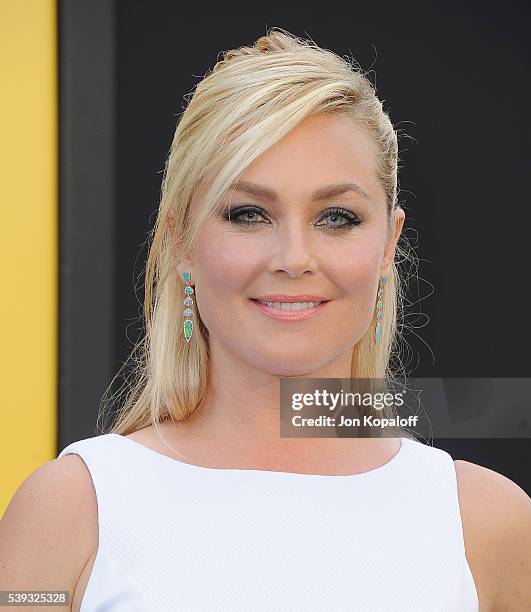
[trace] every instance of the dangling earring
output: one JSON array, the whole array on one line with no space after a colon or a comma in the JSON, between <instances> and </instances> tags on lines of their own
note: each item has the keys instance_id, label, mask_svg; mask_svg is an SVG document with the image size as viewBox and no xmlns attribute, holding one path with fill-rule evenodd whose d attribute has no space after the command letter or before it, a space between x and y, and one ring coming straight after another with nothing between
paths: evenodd
<instances>
[{"instance_id":1,"label":"dangling earring","mask_svg":"<svg viewBox=\"0 0 531 612\"><path fill-rule=\"evenodd\" d=\"M184 289L184 292L186 296L183 303L186 307L183 313L185 317L183 325L185 342L189 342L192 336L193 330L193 322L190 317L192 316L193 312L191 307L194 303L192 298L189 296L194 293L194 289L190 285L190 279L191 277L189 272L183 272L182 278L186 285Z\"/></svg>"},{"instance_id":2,"label":"dangling earring","mask_svg":"<svg viewBox=\"0 0 531 612\"><path fill-rule=\"evenodd\" d=\"M383 288L387 280L387 277L380 277L379 282L378 296L376 305L377 309L377 313L376 314L377 320L375 332L375 339L378 344L381 339L381 322L383 318L382 308L383 302L383 296L384 290Z\"/></svg>"}]
</instances>

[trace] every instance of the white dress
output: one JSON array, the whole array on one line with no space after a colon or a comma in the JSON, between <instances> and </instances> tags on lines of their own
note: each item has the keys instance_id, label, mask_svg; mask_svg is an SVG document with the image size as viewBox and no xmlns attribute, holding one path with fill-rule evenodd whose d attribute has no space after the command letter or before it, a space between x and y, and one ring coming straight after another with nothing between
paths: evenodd
<instances>
[{"instance_id":1,"label":"white dress","mask_svg":"<svg viewBox=\"0 0 531 612\"><path fill-rule=\"evenodd\" d=\"M477 612L479 605L474 581L466 558L454 463L448 452L402 437L400 450L387 464L363 474L336 476L239 469L221 469L192 465L161 454L123 435L107 434L76 441L58 455L79 454L90 471L98 500L99 548L81 605L81 612L272 611L447 612Z\"/></svg>"}]
</instances>

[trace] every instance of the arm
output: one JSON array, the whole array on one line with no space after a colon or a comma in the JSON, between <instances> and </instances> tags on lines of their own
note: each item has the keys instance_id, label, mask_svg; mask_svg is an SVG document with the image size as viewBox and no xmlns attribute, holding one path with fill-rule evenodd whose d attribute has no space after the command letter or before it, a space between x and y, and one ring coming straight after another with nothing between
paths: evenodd
<instances>
[{"instance_id":1,"label":"arm","mask_svg":"<svg viewBox=\"0 0 531 612\"><path fill-rule=\"evenodd\" d=\"M87 561L92 553L94 518L97 514L96 501L91 478L81 458L75 455L68 455L42 465L27 477L19 487L8 506L0 522L0 590L60 590L69 592L70 610L76 584ZM17 606L19 610L33 610L34 606L21 608Z\"/></svg>"},{"instance_id":2,"label":"arm","mask_svg":"<svg viewBox=\"0 0 531 612\"><path fill-rule=\"evenodd\" d=\"M506 479L500 485L499 493L503 506L499 508L500 513L497 532L499 580L497 596L494 603L494 611L507 612L524 612L530 609L531 605L531 500L523 490L510 480Z\"/></svg>"},{"instance_id":3,"label":"arm","mask_svg":"<svg viewBox=\"0 0 531 612\"><path fill-rule=\"evenodd\" d=\"M486 612L527 612L531 600L531 499L521 488L508 478L490 469L465 461L455 461L459 495L467 553L480 598L480 609Z\"/></svg>"}]
</instances>

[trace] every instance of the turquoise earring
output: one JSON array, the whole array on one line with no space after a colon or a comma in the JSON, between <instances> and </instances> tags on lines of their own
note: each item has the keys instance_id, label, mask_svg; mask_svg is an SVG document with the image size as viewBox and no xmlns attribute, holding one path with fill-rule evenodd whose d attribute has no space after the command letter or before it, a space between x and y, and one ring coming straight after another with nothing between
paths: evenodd
<instances>
[{"instance_id":1,"label":"turquoise earring","mask_svg":"<svg viewBox=\"0 0 531 612\"><path fill-rule=\"evenodd\" d=\"M184 336L186 342L189 342L192 336L193 330L193 322L190 317L192 316L193 312L191 307L193 304L193 300L190 296L194 293L194 289L190 285L190 279L191 277L189 272L183 272L182 277L183 280L186 284L184 291L186 297L183 302L186 307L183 313L185 319L183 324Z\"/></svg>"},{"instance_id":2,"label":"turquoise earring","mask_svg":"<svg viewBox=\"0 0 531 612\"><path fill-rule=\"evenodd\" d=\"M377 309L376 316L377 320L375 332L375 339L378 344L381 340L381 324L383 317L382 309L383 303L384 286L387 280L387 277L380 277L379 282L378 296L376 305Z\"/></svg>"}]
</instances>

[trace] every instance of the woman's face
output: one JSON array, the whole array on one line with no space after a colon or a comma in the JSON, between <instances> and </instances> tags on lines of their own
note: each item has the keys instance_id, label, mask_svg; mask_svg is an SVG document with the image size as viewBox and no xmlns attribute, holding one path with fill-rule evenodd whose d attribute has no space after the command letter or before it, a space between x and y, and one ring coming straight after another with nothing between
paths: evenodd
<instances>
[{"instance_id":1,"label":"woman's face","mask_svg":"<svg viewBox=\"0 0 531 612\"><path fill-rule=\"evenodd\" d=\"M363 337L374 315L379 276L388 274L404 218L403 210L397 209L392 231L388 234L385 194L375 174L375 159L371 143L348 117L321 114L309 117L263 154L246 170L216 216L207 221L199 235L194 260L179 267L179 272L189 269L195 290L195 307L209 331L210 349L218 355L229 353L253 368L279 376L310 375L351 354L353 346ZM316 295L327 302L316 309L310 317L289 320L272 316L254 300L260 296L280 295L288 296ZM348 184L360 186L332 193L329 186Z\"/></svg>"}]
</instances>

